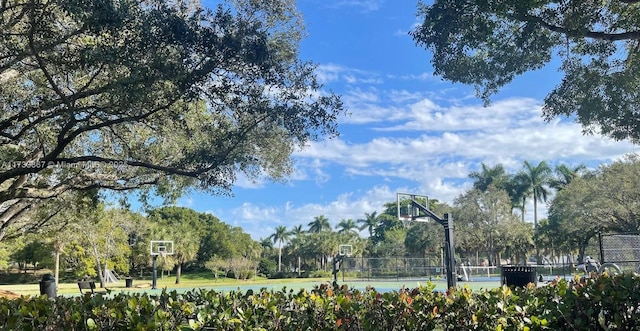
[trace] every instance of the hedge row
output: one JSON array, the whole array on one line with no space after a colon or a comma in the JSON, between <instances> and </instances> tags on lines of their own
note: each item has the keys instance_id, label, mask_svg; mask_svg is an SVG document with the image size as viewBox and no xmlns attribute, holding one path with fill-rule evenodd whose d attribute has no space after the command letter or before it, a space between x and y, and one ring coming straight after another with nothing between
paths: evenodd
<instances>
[{"instance_id":1,"label":"hedge row","mask_svg":"<svg viewBox=\"0 0 640 331\"><path fill-rule=\"evenodd\" d=\"M0 328L12 330L386 330L640 330L640 278L636 275L626 274L614 277L604 276L567 282L563 280L539 287L515 288L503 287L490 290L472 291L466 287L445 292L434 291L432 283L419 288L380 293L371 288L362 291L344 287L319 286L310 291L275 291L221 292L202 290L195 290L182 294L164 291L155 297L144 293L107 296L58 297L54 300L44 297L22 297L14 300L0 299Z\"/></svg>"}]
</instances>

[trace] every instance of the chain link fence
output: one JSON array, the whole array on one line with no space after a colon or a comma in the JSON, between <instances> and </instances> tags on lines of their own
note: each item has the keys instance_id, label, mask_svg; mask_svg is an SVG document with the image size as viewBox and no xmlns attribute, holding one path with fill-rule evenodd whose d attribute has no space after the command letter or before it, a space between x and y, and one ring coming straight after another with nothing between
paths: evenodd
<instances>
[{"instance_id":1,"label":"chain link fence","mask_svg":"<svg viewBox=\"0 0 640 331\"><path fill-rule=\"evenodd\" d=\"M601 234L599 237L599 247L601 263L614 263L624 272L640 272L640 234L634 233L628 233L624 234Z\"/></svg>"}]
</instances>

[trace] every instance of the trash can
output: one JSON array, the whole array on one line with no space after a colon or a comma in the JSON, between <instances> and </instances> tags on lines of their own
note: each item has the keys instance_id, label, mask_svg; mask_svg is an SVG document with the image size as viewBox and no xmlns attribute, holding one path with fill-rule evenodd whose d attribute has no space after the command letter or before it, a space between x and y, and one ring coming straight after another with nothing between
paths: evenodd
<instances>
[{"instance_id":1,"label":"trash can","mask_svg":"<svg viewBox=\"0 0 640 331\"><path fill-rule=\"evenodd\" d=\"M126 288L130 288L133 287L133 278L131 277L126 277L125 280L125 286Z\"/></svg>"},{"instance_id":2,"label":"trash can","mask_svg":"<svg viewBox=\"0 0 640 331\"><path fill-rule=\"evenodd\" d=\"M40 282L39 281L40 293L42 295L47 295L48 298L54 298L57 296L57 292L55 280L54 276L51 274L45 274L42 278Z\"/></svg>"},{"instance_id":3,"label":"trash can","mask_svg":"<svg viewBox=\"0 0 640 331\"><path fill-rule=\"evenodd\" d=\"M514 286L524 287L531 283L537 285L536 271L536 267L524 266L501 266L501 285Z\"/></svg>"}]
</instances>

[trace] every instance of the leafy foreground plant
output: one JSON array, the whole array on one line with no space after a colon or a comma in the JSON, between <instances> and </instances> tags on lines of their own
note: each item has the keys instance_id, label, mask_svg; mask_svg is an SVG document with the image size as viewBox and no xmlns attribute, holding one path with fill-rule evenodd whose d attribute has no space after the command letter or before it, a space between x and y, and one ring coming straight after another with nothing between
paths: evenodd
<instances>
[{"instance_id":1,"label":"leafy foreground plant","mask_svg":"<svg viewBox=\"0 0 640 331\"><path fill-rule=\"evenodd\" d=\"M203 290L195 290L182 294L164 291L155 297L147 294L118 294L109 299L100 295L69 298L61 297L51 300L44 297L22 297L14 300L0 299L0 325L9 330L337 330L640 330L640 323L637 317L640 305L640 276L625 274L614 277L604 276L585 279L577 278L569 282L561 280L542 287L510 288L505 286L490 290L472 291L467 288L453 289L445 293L434 291L435 286L430 283L418 288L381 293L370 287L363 291L341 287L319 286L310 291L274 290L220 292Z\"/></svg>"}]
</instances>

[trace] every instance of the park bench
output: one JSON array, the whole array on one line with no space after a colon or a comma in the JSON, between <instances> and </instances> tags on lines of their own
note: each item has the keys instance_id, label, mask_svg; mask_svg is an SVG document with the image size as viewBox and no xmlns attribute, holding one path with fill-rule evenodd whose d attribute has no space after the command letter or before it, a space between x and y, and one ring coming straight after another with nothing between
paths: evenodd
<instances>
[{"instance_id":1,"label":"park bench","mask_svg":"<svg viewBox=\"0 0 640 331\"><path fill-rule=\"evenodd\" d=\"M81 280L77 282L81 294L90 293L92 294L90 295L96 295L94 294L99 293L104 294L108 292L104 291L96 291L96 286L94 281L85 280Z\"/></svg>"}]
</instances>

